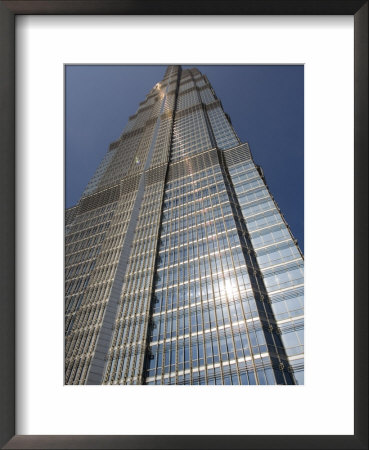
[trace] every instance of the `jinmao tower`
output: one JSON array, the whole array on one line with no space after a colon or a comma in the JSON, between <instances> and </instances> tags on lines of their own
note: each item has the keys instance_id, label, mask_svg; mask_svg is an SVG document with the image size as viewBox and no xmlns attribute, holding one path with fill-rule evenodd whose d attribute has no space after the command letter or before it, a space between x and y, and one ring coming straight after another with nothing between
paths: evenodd
<instances>
[{"instance_id":1,"label":"jinmao tower","mask_svg":"<svg viewBox=\"0 0 369 450\"><path fill-rule=\"evenodd\" d=\"M112 143L77 204L66 211L65 252L65 384L111 384L266 385L303 385L303 255L266 183L262 169L255 163L248 144L240 140L206 76L195 69L182 70L181 66L168 66L162 80L155 85L130 118L119 139Z\"/></svg>"}]
</instances>

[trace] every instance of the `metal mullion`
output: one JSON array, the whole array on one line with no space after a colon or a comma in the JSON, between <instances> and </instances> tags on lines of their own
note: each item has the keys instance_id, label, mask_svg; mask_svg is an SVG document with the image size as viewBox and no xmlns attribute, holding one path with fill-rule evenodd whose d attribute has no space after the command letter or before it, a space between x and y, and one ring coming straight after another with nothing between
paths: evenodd
<instances>
[{"instance_id":1,"label":"metal mullion","mask_svg":"<svg viewBox=\"0 0 369 450\"><path fill-rule=\"evenodd\" d=\"M176 292L176 336L180 335L179 334L179 279L178 277L177 279L177 284L175 288ZM178 360L179 350L178 339L176 339L175 342L175 384L179 383L178 382L178 371L179 373L178 366L179 362ZM178 241L178 246L177 273L177 278L179 273L179 260L180 262L179 254L180 244ZM178 221L178 237L179 235L179 225L180 217L179 215L177 219ZM187 260L188 258L188 251L187 253ZM173 310L173 303L171 307Z\"/></svg>"},{"instance_id":2,"label":"metal mullion","mask_svg":"<svg viewBox=\"0 0 369 450\"><path fill-rule=\"evenodd\" d=\"M247 338L249 345L251 360L254 367L255 375L256 380L258 381L258 379L256 369L251 342L247 325L246 318L245 316L245 325L247 336ZM224 225L225 225L223 209L221 207L221 215ZM224 271L222 259L221 258L221 262L223 273L223 279L224 277ZM241 300L242 311L243 309L243 305ZM238 282L237 281L238 288L240 293ZM225 185L225 181L223 181L224 186ZM237 363L236 362L238 368L238 361ZM242 298L240 294L240 299ZM220 170L222 170L221 168L220 166ZM225 226L226 232L227 230ZM228 237L227 235L227 239L228 241ZM218 163L221 164L221 162Z\"/></svg>"},{"instance_id":3,"label":"metal mullion","mask_svg":"<svg viewBox=\"0 0 369 450\"><path fill-rule=\"evenodd\" d=\"M214 314L216 326L217 341L218 351L219 356L220 355L219 336L218 330L219 328L218 320L216 312L216 305L214 296L213 296ZM222 362L220 356L219 357L219 361L221 369L221 373L222 383L224 383L223 377ZM205 361L205 371L207 375L207 365L208 367L207 359L206 350L204 353L206 356L204 363ZM206 235L205 237L207 245L208 255L209 255L208 239L207 232L208 231L205 231ZM212 343L213 345L212 331L209 331L211 344ZM207 302L209 306L209 321L210 319L210 301L208 300ZM212 352L213 365L214 367L214 353ZM211 274L212 274L212 270L210 266L210 274ZM211 330L211 321L209 324ZM213 213L213 205L211 207ZM211 279L213 282L212 275L209 276L211 276ZM202 291L201 293L201 300L202 298ZM205 346L205 351L206 349L206 344ZM213 218L214 218L214 214L213 214ZM203 334L205 335L204 331Z\"/></svg>"},{"instance_id":4,"label":"metal mullion","mask_svg":"<svg viewBox=\"0 0 369 450\"><path fill-rule=\"evenodd\" d=\"M167 325L167 319L168 303L166 300L165 305L164 321L163 342L162 361L161 368L162 366L161 380L161 384L164 384L165 366L165 352L167 348L166 333ZM172 248L172 238L173 234L172 231L173 217L171 214L170 227L168 231L169 237L169 238L167 250L168 250L168 259ZM169 286L168 282L169 272L168 267L164 267L163 274L165 270L167 272L166 279L167 287L166 285L167 290ZM160 339L160 333L159 335L159 341ZM161 326L160 328L159 332L160 330L161 332ZM161 287L164 288L164 286Z\"/></svg>"},{"instance_id":5,"label":"metal mullion","mask_svg":"<svg viewBox=\"0 0 369 450\"><path fill-rule=\"evenodd\" d=\"M236 366L237 370L237 374L239 383L241 384L240 372L238 363L237 352L234 338L233 325L231 318L232 317L230 311L229 301L227 298L227 304L228 312L230 319L230 323L231 335L235 356ZM227 243L228 241L230 255L232 263L234 273L237 285L237 288L240 300L241 300L241 295L240 289L239 286L238 277L236 273L236 266L231 248L230 242L228 234L228 230L226 228ZM239 241L239 245L241 248L241 245ZM242 305L242 301L241 301L241 305ZM251 347L250 345L250 349L251 351Z\"/></svg>"},{"instance_id":6,"label":"metal mullion","mask_svg":"<svg viewBox=\"0 0 369 450\"><path fill-rule=\"evenodd\" d=\"M206 233L205 240L206 238L207 252L209 272L209 277L213 287L214 285L212 268L210 262L209 242L207 230L204 232ZM204 339L204 355L206 355L205 336L205 323L203 318L203 314L204 310L203 305L202 290L201 292L201 300L202 306L201 311L202 321L202 332ZM204 359L205 373L205 380L208 384L207 364L206 356ZM213 204L208 208L211 208L212 215L214 224L215 224L214 211ZM219 363L220 361L220 356L219 333L217 333L218 337L218 345ZM211 307L210 306L210 301L207 295L207 308ZM214 289L212 289L213 293L212 297L214 305L215 303ZM218 329L218 325L216 311L216 306L215 308L215 316L217 324ZM206 176L207 180L209 178L207 174ZM214 357L213 360L214 362Z\"/></svg>"}]
</instances>

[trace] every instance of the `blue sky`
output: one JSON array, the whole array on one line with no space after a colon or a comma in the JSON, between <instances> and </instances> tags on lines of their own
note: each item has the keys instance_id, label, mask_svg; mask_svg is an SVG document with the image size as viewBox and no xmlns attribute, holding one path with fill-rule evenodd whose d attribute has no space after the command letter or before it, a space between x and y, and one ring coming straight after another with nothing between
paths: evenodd
<instances>
[{"instance_id":1,"label":"blue sky","mask_svg":"<svg viewBox=\"0 0 369 450\"><path fill-rule=\"evenodd\" d=\"M302 65L195 65L201 72L207 75L226 112L230 115L234 128L241 140L249 143L255 162L262 166L267 183L285 218L303 251L304 245L304 71ZM162 79L166 66L145 66L114 65L110 66L66 66L66 107L65 111L66 141L66 208L77 203L84 189L106 152L110 143L119 137L130 115L134 114L139 104L154 85ZM194 67L183 65L183 68Z\"/></svg>"}]
</instances>

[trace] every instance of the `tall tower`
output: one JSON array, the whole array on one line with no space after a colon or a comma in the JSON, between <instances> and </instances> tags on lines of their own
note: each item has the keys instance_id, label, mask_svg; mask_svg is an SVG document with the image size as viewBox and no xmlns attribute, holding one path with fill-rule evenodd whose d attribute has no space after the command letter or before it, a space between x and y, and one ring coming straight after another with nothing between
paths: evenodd
<instances>
[{"instance_id":1,"label":"tall tower","mask_svg":"<svg viewBox=\"0 0 369 450\"><path fill-rule=\"evenodd\" d=\"M182 70L180 66L168 66L162 81L156 84L128 122L120 138L113 142L77 205L66 212L65 363L65 384L303 384L303 257L294 238L266 184L262 169L254 163L248 144L240 141L207 78L196 69Z\"/></svg>"}]
</instances>

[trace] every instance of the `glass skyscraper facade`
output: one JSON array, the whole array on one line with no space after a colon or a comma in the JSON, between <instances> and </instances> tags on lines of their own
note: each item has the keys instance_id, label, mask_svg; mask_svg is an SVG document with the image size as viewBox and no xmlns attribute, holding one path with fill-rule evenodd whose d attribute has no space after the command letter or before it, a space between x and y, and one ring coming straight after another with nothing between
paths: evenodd
<instances>
[{"instance_id":1,"label":"glass skyscraper facade","mask_svg":"<svg viewBox=\"0 0 369 450\"><path fill-rule=\"evenodd\" d=\"M128 122L119 139L112 143L77 205L66 210L65 288L65 384L149 384L286 385L303 384L303 256L266 183L262 169L254 162L248 144L241 142L207 78L196 69L182 70L180 66L169 66L161 82L156 84Z\"/></svg>"}]
</instances>

